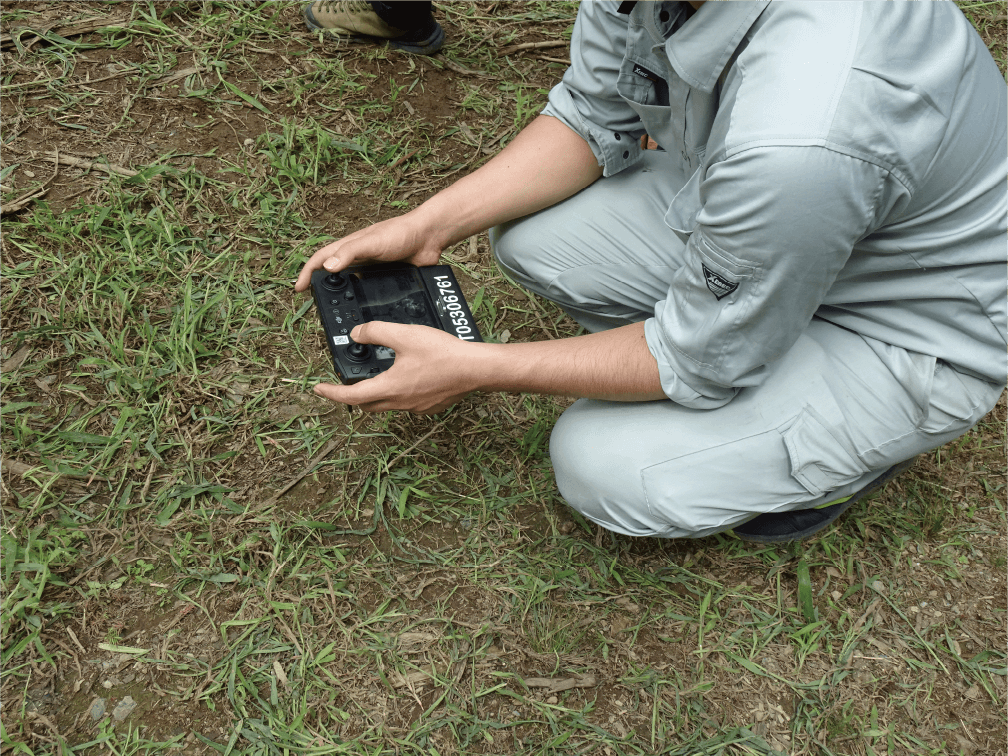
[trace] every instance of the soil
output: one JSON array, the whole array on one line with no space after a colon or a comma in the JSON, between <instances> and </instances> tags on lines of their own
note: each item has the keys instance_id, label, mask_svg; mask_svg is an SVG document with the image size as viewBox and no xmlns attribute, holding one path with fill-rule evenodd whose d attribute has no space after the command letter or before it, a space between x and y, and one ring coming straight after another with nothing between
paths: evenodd
<instances>
[{"instance_id":1,"label":"soil","mask_svg":"<svg viewBox=\"0 0 1008 756\"><path fill-rule=\"evenodd\" d=\"M207 697L211 669L228 643L243 633L242 594L221 582L196 604L174 599L171 563L159 560L142 588L128 582L114 593L95 588L55 641L66 653L54 674L38 674L43 683L25 691L26 709L44 741L47 721L72 743L87 742L102 724L121 728L142 722L148 740L180 738L185 754L209 750L194 734L227 744L237 715L219 694ZM152 63L150 50L137 35L123 48L79 51L74 74L87 108L64 111L64 101L41 87L31 101L32 112L12 110L4 98L4 165L21 162L10 186L26 190L54 172L50 151L132 167L172 154L169 164L226 180L222 167L243 162L258 139L276 126L258 110L239 99L215 109L199 98L182 97L185 80L135 90L122 74L127 63ZM987 649L1005 649L1005 529L970 508L995 498L975 472L991 458L952 447L940 463L931 456L918 460L912 479L893 482L877 506L905 506L925 483L946 490L957 523L976 516L976 534L953 546L925 537L907 543L885 589L916 605L916 631L935 642L940 638L943 614L955 616L964 631L957 641L965 658ZM591 723L647 742L652 738L649 702L619 682L640 669L692 668L698 663L696 627L670 617L637 630L648 614L629 597L615 598L603 626L561 592L552 594L541 610L572 634L560 671L598 677L598 686L572 689L570 701L594 701ZM930 721L970 721L972 730L964 748L975 753L1004 753L1004 676L994 676L1003 709L994 710L986 693L964 683L919 694L914 670L899 663L904 654L893 611L882 601L868 615L878 629L848 670L863 699L895 697L898 687L906 704L895 714L908 732L931 728ZM549 676L562 664L543 631L530 624L526 639L507 631L511 603L502 591L463 584L451 570L417 567L396 573L410 610L453 617L459 626L478 628L485 618L493 619L477 666L466 674ZM411 549L461 550L477 528L482 538L507 540L513 547L552 536L570 538L571 548L611 538L574 520L561 502L544 500L514 508L509 527L446 515L405 527L394 541L387 532L314 536L351 556L360 548L403 557ZM437 62L403 54L377 57L335 49L372 99L390 104L390 118L413 119L419 134L439 137L460 125L460 107L471 86L465 77ZM307 193L306 215L333 237L399 214L481 163L490 152L460 136L440 142L436 159L454 167L435 177L406 159L392 202L387 191L336 181ZM671 564L750 591L761 600L798 593L790 573L759 555L728 556L701 543L613 539L620 564L660 576ZM762 675L743 674L706 691L662 691L668 700L702 700L712 728L744 725L788 750L790 723L804 704L788 687ZM274 120L313 112L327 129L350 138L368 130L352 112L325 111L308 91L297 105L260 84L309 71L304 33L296 32L245 52L258 77L244 67L228 72L227 81L270 108ZM128 574L104 559L115 552L129 569L176 544L179 534L138 522L117 532L97 526L87 529L86 569L64 575L70 585L111 584ZM349 678L338 699L365 709L370 718L349 723L339 732L348 739L365 733L369 721L406 729L434 703L439 693L421 678L390 681L396 695L376 679ZM219 567L222 573L264 569L272 558L265 526L251 514L217 537L243 552ZM313 614L337 621L350 610L376 610L387 598L386 587L362 574L309 606ZM346 476L330 471L305 476L283 499L279 510L292 517L316 517L330 497L347 486ZM401 640L400 654L444 676L469 652L434 623L414 645ZM232 495L239 506L252 506L301 468L264 468L255 453L233 460L233 479L247 483ZM850 572L812 571L817 595L846 592L867 577L857 571L891 535L868 522ZM101 176L61 166L45 198L56 214L99 197ZM118 5L32 2L19 4L39 26L73 15L121 14ZM292 389L279 397L274 414L280 420L325 413L335 423L347 424L350 417ZM207 673L181 681L172 667L136 661L136 653L108 650L112 646L176 652ZM838 649L816 647L801 663L806 681L831 674ZM504 722L519 720L529 713L505 695L488 698L482 717ZM950 550L969 567L969 582L918 567ZM771 673L796 668L792 644L777 643L757 662ZM374 496L363 497L353 519L328 523L338 529L367 530L374 520ZM563 70L545 62L523 70L527 87L547 89ZM606 658L581 656L581 640L601 630L612 646ZM522 420L520 403L494 397L481 405L484 411ZM434 435L435 448L415 451L449 466L458 460L450 445ZM420 82L405 98L389 103L389 78ZM20 86L47 72L20 69L6 83ZM119 723L110 714L129 696L136 708ZM213 208L222 228L236 211L223 203ZM300 29L297 7L278 11L292 29ZM992 415L993 427L1005 428L1004 396ZM480 282L463 274L464 289L471 302ZM440 18L450 39L465 36L448 18ZM985 478L1004 484L1003 453L1000 468L986 471ZM538 469L522 468L536 484L549 485ZM173 71L200 64L181 53ZM518 41L537 41L545 37L529 29ZM402 438L419 437L418 425L402 429ZM536 734L531 726L514 730L518 739ZM186 18L197 6L181 4L176 12ZM842 611L832 608L824 619L838 622ZM992 432L988 443L1003 447L1003 437ZM335 676L354 673L333 662ZM672 581L669 590L687 595L686 588ZM481 241L475 260L489 259ZM84 505L94 512L105 504L97 500ZM586 585L596 577L580 565ZM33 400L49 401L42 386ZM500 4L484 3L487 14ZM551 693L534 691L545 702Z\"/></svg>"}]
</instances>

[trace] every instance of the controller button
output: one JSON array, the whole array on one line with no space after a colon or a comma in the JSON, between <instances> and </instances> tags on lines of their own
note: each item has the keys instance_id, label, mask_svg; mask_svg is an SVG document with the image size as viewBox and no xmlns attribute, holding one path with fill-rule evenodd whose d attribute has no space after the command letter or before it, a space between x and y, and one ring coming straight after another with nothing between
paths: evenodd
<instances>
[{"instance_id":1,"label":"controller button","mask_svg":"<svg viewBox=\"0 0 1008 756\"><path fill-rule=\"evenodd\" d=\"M376 366L369 371L369 375L375 375L379 373L379 370Z\"/></svg>"},{"instance_id":2,"label":"controller button","mask_svg":"<svg viewBox=\"0 0 1008 756\"><path fill-rule=\"evenodd\" d=\"M352 373L355 374L360 374L360 373L362 369L361 367L355 367L357 366L353 367L352 368Z\"/></svg>"},{"instance_id":3,"label":"controller button","mask_svg":"<svg viewBox=\"0 0 1008 756\"><path fill-rule=\"evenodd\" d=\"M348 333L348 329L344 328L341 328L340 330L340 334L343 335L349 334Z\"/></svg>"},{"instance_id":4,"label":"controller button","mask_svg":"<svg viewBox=\"0 0 1008 756\"><path fill-rule=\"evenodd\" d=\"M349 290L345 292L344 297L347 300L352 300L356 297L354 297L354 293Z\"/></svg>"},{"instance_id":5,"label":"controller button","mask_svg":"<svg viewBox=\"0 0 1008 756\"><path fill-rule=\"evenodd\" d=\"M337 305L341 304L341 300L337 299L331 299L329 303L331 304L329 305Z\"/></svg>"},{"instance_id":6,"label":"controller button","mask_svg":"<svg viewBox=\"0 0 1008 756\"><path fill-rule=\"evenodd\" d=\"M359 315L357 312L353 312L352 314L351 312L351 317L354 322L359 322Z\"/></svg>"}]
</instances>

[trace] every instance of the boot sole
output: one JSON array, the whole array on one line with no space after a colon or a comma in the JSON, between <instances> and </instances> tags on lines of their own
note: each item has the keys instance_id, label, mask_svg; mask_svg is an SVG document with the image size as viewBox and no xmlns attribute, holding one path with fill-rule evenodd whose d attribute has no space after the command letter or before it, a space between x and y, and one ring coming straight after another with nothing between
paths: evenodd
<instances>
[{"instance_id":1,"label":"boot sole","mask_svg":"<svg viewBox=\"0 0 1008 756\"><path fill-rule=\"evenodd\" d=\"M804 529L782 534L769 535L747 532L743 529L750 523L745 523L734 529L735 534L742 540L747 542L768 544L773 543L784 543L806 539L830 526L848 509L854 504L863 499L912 466L916 457L893 466L877 478L855 493L847 500L824 509L824 519Z\"/></svg>"}]
</instances>

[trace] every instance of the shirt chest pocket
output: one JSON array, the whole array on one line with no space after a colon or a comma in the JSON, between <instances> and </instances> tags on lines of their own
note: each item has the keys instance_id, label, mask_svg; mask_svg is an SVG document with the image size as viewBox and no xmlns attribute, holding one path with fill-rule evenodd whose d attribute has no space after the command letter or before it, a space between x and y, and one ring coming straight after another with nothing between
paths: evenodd
<instances>
[{"instance_id":1,"label":"shirt chest pocket","mask_svg":"<svg viewBox=\"0 0 1008 756\"><path fill-rule=\"evenodd\" d=\"M628 41L628 54L624 57L617 83L617 93L638 115L645 130L664 150L681 163L682 170L688 175L699 166L703 156L703 151L688 148L684 140L687 134L685 109L691 96L689 88L677 75L668 72L668 63L649 50L646 55L630 50L632 42Z\"/></svg>"}]
</instances>

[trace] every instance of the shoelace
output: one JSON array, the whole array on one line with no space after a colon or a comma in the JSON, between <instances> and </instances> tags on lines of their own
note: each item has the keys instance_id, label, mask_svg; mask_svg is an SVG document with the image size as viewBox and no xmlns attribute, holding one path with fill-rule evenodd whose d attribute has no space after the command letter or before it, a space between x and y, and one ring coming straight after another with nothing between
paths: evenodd
<instances>
[{"instance_id":1,"label":"shoelace","mask_svg":"<svg viewBox=\"0 0 1008 756\"><path fill-rule=\"evenodd\" d=\"M319 10L323 13L340 13L373 12L371 5L365 0L322 0L319 4Z\"/></svg>"}]
</instances>

